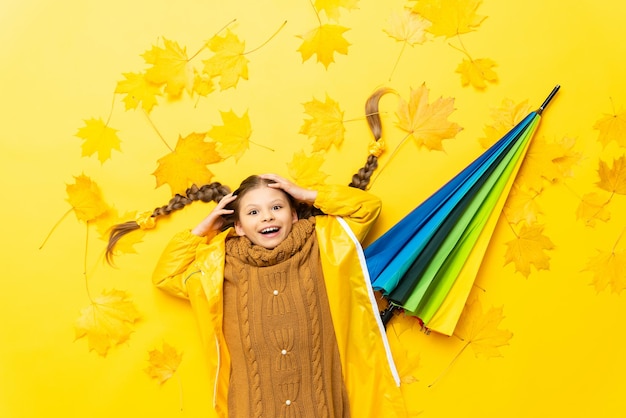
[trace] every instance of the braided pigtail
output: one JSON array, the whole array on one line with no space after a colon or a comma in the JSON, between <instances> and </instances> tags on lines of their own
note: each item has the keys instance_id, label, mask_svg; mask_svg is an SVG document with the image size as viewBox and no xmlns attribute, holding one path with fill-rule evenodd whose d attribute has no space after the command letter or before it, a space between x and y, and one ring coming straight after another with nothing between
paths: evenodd
<instances>
[{"instance_id":1,"label":"braided pigtail","mask_svg":"<svg viewBox=\"0 0 626 418\"><path fill-rule=\"evenodd\" d=\"M381 139L382 135L382 129L381 120L379 112L379 102L381 97L388 93L395 93L394 89L386 88L381 88L374 92L367 100L365 106L366 119L373 135L374 139L369 148L369 154L365 165L359 169L357 173L352 176L352 181L348 186L365 190L369 184L372 175L378 166L378 158L384 150L384 143Z\"/></svg>"},{"instance_id":2,"label":"braided pigtail","mask_svg":"<svg viewBox=\"0 0 626 418\"><path fill-rule=\"evenodd\" d=\"M218 202L231 191L228 187L216 182L198 187L195 184L186 190L185 196L177 194L169 201L167 205L156 208L152 211L145 212L138 214L135 220L122 223L112 226L105 255L108 263L112 265L113 253L116 244L122 237L131 232L138 229L149 229L154 228L157 218L161 216L168 215L172 212L183 208L194 201L210 202L211 201Z\"/></svg>"}]
</instances>

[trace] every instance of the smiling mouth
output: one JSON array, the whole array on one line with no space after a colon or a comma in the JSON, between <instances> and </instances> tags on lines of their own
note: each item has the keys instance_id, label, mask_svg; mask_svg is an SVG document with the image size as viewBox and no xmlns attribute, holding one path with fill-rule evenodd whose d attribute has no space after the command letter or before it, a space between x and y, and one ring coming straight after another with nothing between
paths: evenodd
<instances>
[{"instance_id":1,"label":"smiling mouth","mask_svg":"<svg viewBox=\"0 0 626 418\"><path fill-rule=\"evenodd\" d=\"M279 228L275 227L268 227L270 228L266 228L262 230L261 229L261 234L269 234L274 233L279 231Z\"/></svg>"}]
</instances>

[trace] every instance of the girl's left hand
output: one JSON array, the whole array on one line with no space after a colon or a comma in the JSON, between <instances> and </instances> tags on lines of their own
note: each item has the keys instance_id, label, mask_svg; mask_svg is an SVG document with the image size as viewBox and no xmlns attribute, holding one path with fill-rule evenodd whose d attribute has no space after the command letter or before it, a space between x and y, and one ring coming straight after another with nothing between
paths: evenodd
<instances>
[{"instance_id":1,"label":"girl's left hand","mask_svg":"<svg viewBox=\"0 0 626 418\"><path fill-rule=\"evenodd\" d=\"M270 187L280 189L287 193L297 200L303 202L310 204L314 203L317 196L317 191L301 187L278 175L269 173L260 175L261 178L273 181L275 182L268 185Z\"/></svg>"}]
</instances>

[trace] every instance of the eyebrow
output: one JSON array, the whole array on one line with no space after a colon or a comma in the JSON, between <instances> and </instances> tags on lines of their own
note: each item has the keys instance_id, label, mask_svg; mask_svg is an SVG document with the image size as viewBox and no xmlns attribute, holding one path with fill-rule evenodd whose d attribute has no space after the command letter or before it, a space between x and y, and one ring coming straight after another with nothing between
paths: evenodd
<instances>
[{"instance_id":1,"label":"eyebrow","mask_svg":"<svg viewBox=\"0 0 626 418\"><path fill-rule=\"evenodd\" d=\"M274 206L272 205L280 204L287 205L288 203L289 202L285 199L279 198L276 199L269 202L269 205ZM254 208L262 205L263 204L255 203L251 203L241 208L244 209Z\"/></svg>"}]
</instances>

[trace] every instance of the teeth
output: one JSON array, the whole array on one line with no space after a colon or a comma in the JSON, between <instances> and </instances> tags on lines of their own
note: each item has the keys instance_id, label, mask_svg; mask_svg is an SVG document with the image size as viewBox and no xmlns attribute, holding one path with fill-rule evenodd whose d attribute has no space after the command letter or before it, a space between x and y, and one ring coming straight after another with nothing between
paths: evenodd
<instances>
[{"instance_id":1,"label":"teeth","mask_svg":"<svg viewBox=\"0 0 626 418\"><path fill-rule=\"evenodd\" d=\"M270 227L272 228L267 228L262 230L261 233L265 234L274 232L278 231L278 228L274 227Z\"/></svg>"}]
</instances>

